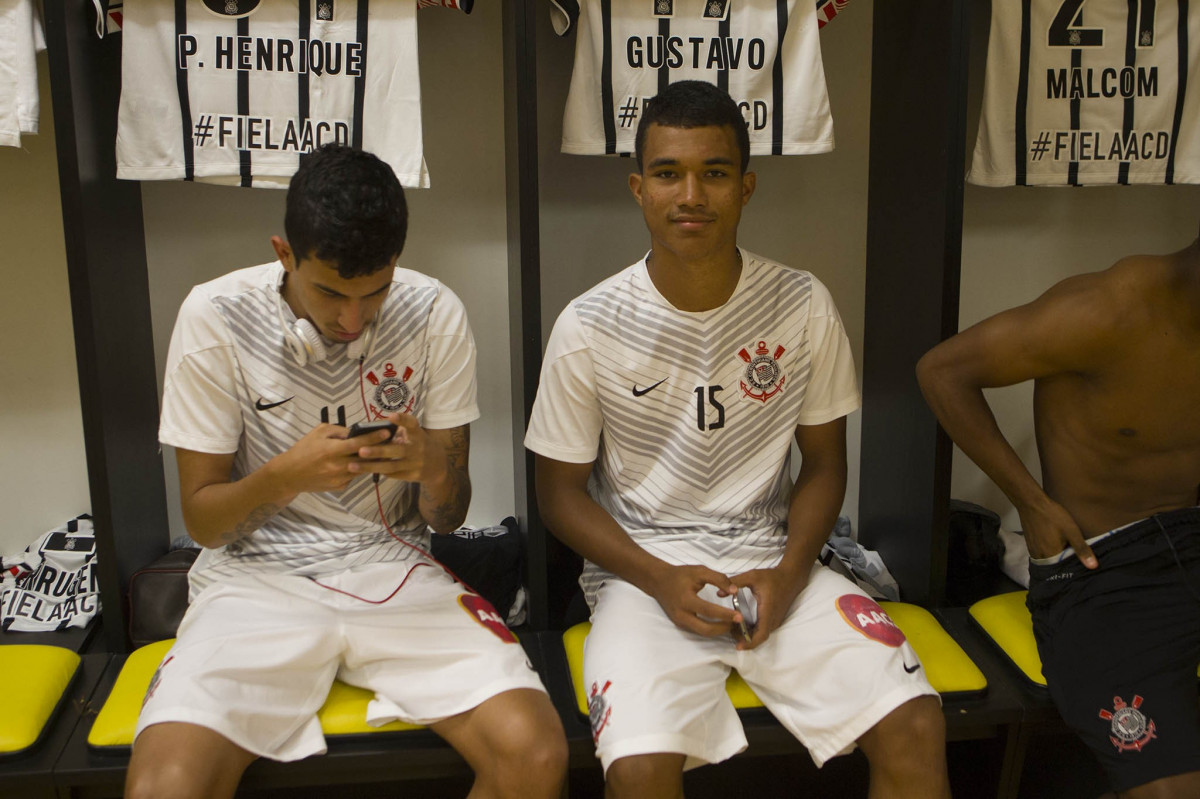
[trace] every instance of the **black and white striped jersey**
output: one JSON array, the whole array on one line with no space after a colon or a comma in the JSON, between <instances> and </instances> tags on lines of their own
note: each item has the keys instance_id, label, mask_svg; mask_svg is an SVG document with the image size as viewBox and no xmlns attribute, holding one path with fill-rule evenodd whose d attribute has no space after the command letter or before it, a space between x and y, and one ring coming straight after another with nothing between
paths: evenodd
<instances>
[{"instance_id":1,"label":"black and white striped jersey","mask_svg":"<svg viewBox=\"0 0 1200 799\"><path fill-rule=\"evenodd\" d=\"M562 152L577 154L631 154L643 104L672 82L691 79L710 82L726 90L741 108L748 124L752 154L802 154L832 151L834 138L818 34L818 18L813 0L552 0L552 21L560 36L578 19L574 64L563 124Z\"/></svg>"},{"instance_id":2,"label":"black and white striped jersey","mask_svg":"<svg viewBox=\"0 0 1200 799\"><path fill-rule=\"evenodd\" d=\"M0 146L20 146L22 134L36 134L38 130L40 106L37 67L37 52L45 48L41 20L34 0L0 0Z\"/></svg>"},{"instance_id":3,"label":"black and white striped jersey","mask_svg":"<svg viewBox=\"0 0 1200 799\"><path fill-rule=\"evenodd\" d=\"M968 181L985 186L1038 185L1163 184L1200 182L1200 3L1195 0L1008 0L993 3L982 113Z\"/></svg>"},{"instance_id":4,"label":"black and white striped jersey","mask_svg":"<svg viewBox=\"0 0 1200 799\"><path fill-rule=\"evenodd\" d=\"M141 180L196 180L246 186L286 187L301 154L330 141L367 149L389 164L405 187L427 187L430 179L423 159L417 50L416 3L360 0L141 0L125 4L122 37L122 85L117 144L118 177Z\"/></svg>"},{"instance_id":5,"label":"black and white striped jersey","mask_svg":"<svg viewBox=\"0 0 1200 799\"><path fill-rule=\"evenodd\" d=\"M782 552L790 485L790 450L796 426L822 424L852 413L860 404L851 348L828 290L808 272L790 269L743 251L744 268L737 289L722 307L699 313L677 311L656 289L642 260L571 302L557 320L549 341L525 444L531 451L567 463L595 463L588 491L639 545L672 564L700 563L732 573L775 563ZM590 602L606 573L589 563L581 581Z\"/></svg>"},{"instance_id":6,"label":"black and white striped jersey","mask_svg":"<svg viewBox=\"0 0 1200 799\"><path fill-rule=\"evenodd\" d=\"M289 307L277 298L284 268L277 262L234 272L194 288L182 306L173 333L166 367L159 437L163 444L205 453L234 453L234 480L252 473L324 421L347 426L391 412L411 412L426 429L445 429L469 423L478 417L474 343L462 304L451 291L432 278L399 268L375 324L364 362L346 357L347 344L326 341L327 359L299 367L285 345L279 314L290 325L296 321ZM190 574L193 594L222 576L258 572L313 574L370 562L411 560L417 554L391 537L382 524L373 481L363 475L339 493L304 493L252 534L228 546L204 552ZM428 534L417 509L417 485L386 479L379 482L384 512L396 534L428 550Z\"/></svg>"}]
</instances>

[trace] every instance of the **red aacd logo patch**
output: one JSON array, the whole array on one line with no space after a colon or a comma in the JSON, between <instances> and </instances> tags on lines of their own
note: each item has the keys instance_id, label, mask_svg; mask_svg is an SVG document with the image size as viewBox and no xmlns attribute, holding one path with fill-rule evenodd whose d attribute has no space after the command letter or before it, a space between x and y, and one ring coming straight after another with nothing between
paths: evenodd
<instances>
[{"instance_id":1,"label":"red aacd logo patch","mask_svg":"<svg viewBox=\"0 0 1200 799\"><path fill-rule=\"evenodd\" d=\"M906 637L897 625L875 601L865 596L854 594L847 594L838 598L836 602L839 611L845 621L851 626L867 637L891 647L897 647L906 641Z\"/></svg>"},{"instance_id":2,"label":"red aacd logo patch","mask_svg":"<svg viewBox=\"0 0 1200 799\"><path fill-rule=\"evenodd\" d=\"M517 643L517 639L490 603L480 596L473 594L461 594L458 599L461 606L477 621L483 626L491 631L502 640L508 643Z\"/></svg>"}]
</instances>

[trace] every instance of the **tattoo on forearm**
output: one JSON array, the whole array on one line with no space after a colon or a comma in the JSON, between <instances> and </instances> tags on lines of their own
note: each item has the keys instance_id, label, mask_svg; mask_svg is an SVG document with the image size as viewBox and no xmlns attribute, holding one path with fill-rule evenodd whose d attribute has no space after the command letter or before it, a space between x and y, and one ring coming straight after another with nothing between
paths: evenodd
<instances>
[{"instance_id":1,"label":"tattoo on forearm","mask_svg":"<svg viewBox=\"0 0 1200 799\"><path fill-rule=\"evenodd\" d=\"M471 496L471 486L468 469L468 459L470 439L469 427L464 426L450 431L450 441L444 446L447 460L449 487L440 497L430 492L424 484L421 488L421 502L422 514L428 524L436 529L444 529L456 527L464 516L469 505Z\"/></svg>"},{"instance_id":2,"label":"tattoo on forearm","mask_svg":"<svg viewBox=\"0 0 1200 799\"><path fill-rule=\"evenodd\" d=\"M261 505L250 512L244 520L239 523L231 530L220 534L219 538L223 544L228 545L249 535L258 529L269 519L278 513L285 506L268 503Z\"/></svg>"}]
</instances>

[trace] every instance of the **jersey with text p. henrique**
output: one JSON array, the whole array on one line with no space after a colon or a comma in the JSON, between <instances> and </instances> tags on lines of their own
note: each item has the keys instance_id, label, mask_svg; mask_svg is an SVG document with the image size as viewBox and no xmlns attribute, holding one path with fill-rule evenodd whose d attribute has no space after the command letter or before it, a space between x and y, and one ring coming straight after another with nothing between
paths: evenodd
<instances>
[{"instance_id":1,"label":"jersey with text p. henrique","mask_svg":"<svg viewBox=\"0 0 1200 799\"><path fill-rule=\"evenodd\" d=\"M752 154L805 154L831 151L835 143L818 36L818 16L812 0L553 0L552 20L561 35L578 14L575 59L563 123L562 152L577 154L634 153L636 129L644 104L673 82L698 79L725 89L740 106L748 125Z\"/></svg>"},{"instance_id":2,"label":"jersey with text p. henrique","mask_svg":"<svg viewBox=\"0 0 1200 799\"><path fill-rule=\"evenodd\" d=\"M982 113L968 181L984 186L1200 183L1200 3L1195 0L996 0L993 4Z\"/></svg>"},{"instance_id":3,"label":"jersey with text p. henrique","mask_svg":"<svg viewBox=\"0 0 1200 799\"><path fill-rule=\"evenodd\" d=\"M298 366L285 343L279 315L291 327L297 319L278 295L285 270L277 262L234 272L194 288L180 310L168 352L159 435L161 443L203 453L234 454L233 480L256 471L322 422L347 426L392 412L412 413L424 429L448 429L478 419L474 342L462 304L451 291L432 278L399 267L374 324L374 338L361 362L346 357L347 344L326 341L327 359ZM250 535L222 548L205 549L189 574L192 596L216 579L265 571L313 575L380 561L413 562L418 553L390 536L381 520L375 482L363 474L339 492L302 493ZM417 484L383 478L378 484L384 514L397 536L428 551L428 532L417 507Z\"/></svg>"},{"instance_id":4,"label":"jersey with text p. henrique","mask_svg":"<svg viewBox=\"0 0 1200 799\"><path fill-rule=\"evenodd\" d=\"M407 0L140 0L125 4L122 51L122 84L117 143L118 177L139 180L194 180L246 186L286 188L302 154L334 141L370 151L390 165L404 187L427 187L430 182L423 157L415 1Z\"/></svg>"},{"instance_id":5,"label":"jersey with text p. henrique","mask_svg":"<svg viewBox=\"0 0 1200 799\"><path fill-rule=\"evenodd\" d=\"M540 455L568 463L594 463L588 492L640 546L672 564L702 564L731 573L774 564L782 554L791 482L789 454L797 425L819 425L845 416L860 406L851 348L827 288L808 272L788 268L743 251L743 273L731 298L719 308L697 313L678 311L654 287L643 259L571 302L558 319L550 336L525 445ZM590 604L607 573L588 562L581 581Z\"/></svg>"}]
</instances>

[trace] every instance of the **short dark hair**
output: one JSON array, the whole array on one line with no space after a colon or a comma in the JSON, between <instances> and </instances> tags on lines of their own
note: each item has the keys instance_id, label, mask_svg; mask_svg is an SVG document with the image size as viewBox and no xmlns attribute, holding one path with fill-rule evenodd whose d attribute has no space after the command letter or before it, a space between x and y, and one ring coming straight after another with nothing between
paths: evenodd
<instances>
[{"instance_id":1,"label":"short dark hair","mask_svg":"<svg viewBox=\"0 0 1200 799\"><path fill-rule=\"evenodd\" d=\"M643 167L643 150L645 137L650 125L657 124L670 127L690 128L711 126L730 127L734 130L741 156L741 171L745 173L749 163L750 149L748 129L743 114L737 105L725 91L712 84L701 81L687 80L671 84L656 96L648 101L643 111L636 133L635 152L639 173Z\"/></svg>"},{"instance_id":2,"label":"short dark hair","mask_svg":"<svg viewBox=\"0 0 1200 799\"><path fill-rule=\"evenodd\" d=\"M406 239L408 214L404 193L391 167L373 154L344 145L327 144L302 157L298 169L291 180L286 198L285 233L297 260L312 257L335 262L340 276L347 279L371 274L385 267L401 253Z\"/></svg>"}]
</instances>

